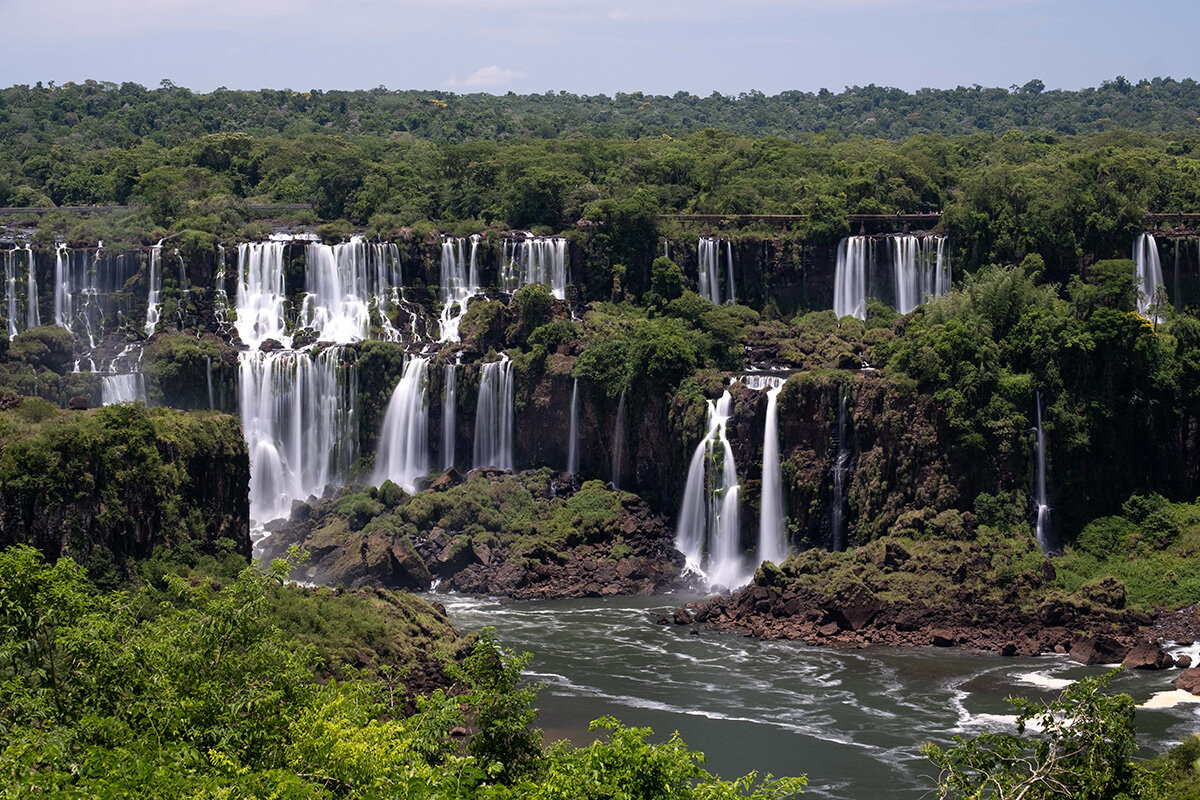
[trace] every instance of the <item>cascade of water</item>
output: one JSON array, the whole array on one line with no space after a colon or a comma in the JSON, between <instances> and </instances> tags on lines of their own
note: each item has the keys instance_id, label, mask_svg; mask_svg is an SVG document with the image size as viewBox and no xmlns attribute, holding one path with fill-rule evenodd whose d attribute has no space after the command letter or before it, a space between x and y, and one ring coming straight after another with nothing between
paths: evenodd
<instances>
[{"instance_id":1,"label":"cascade of water","mask_svg":"<svg viewBox=\"0 0 1200 800\"><path fill-rule=\"evenodd\" d=\"M73 284L70 260L70 253L65 244L59 244L56 248L55 270L54 319L55 324L71 331L73 296Z\"/></svg>"},{"instance_id":2,"label":"cascade of water","mask_svg":"<svg viewBox=\"0 0 1200 800\"><path fill-rule=\"evenodd\" d=\"M1164 283L1156 240L1152 234L1142 233L1137 237L1133 249L1133 259L1136 265L1136 276L1138 288L1137 306L1140 314L1147 316L1155 304L1155 297L1158 287ZM1156 314L1154 321L1158 321Z\"/></svg>"},{"instance_id":3,"label":"cascade of water","mask_svg":"<svg viewBox=\"0 0 1200 800\"><path fill-rule=\"evenodd\" d=\"M481 236L475 235L470 238L469 260L464 256L464 238L444 238L442 242L440 285L443 303L440 319L440 342L459 342L459 325L466 312L470 298L479 292L478 282L477 251Z\"/></svg>"},{"instance_id":4,"label":"cascade of water","mask_svg":"<svg viewBox=\"0 0 1200 800\"><path fill-rule=\"evenodd\" d=\"M446 364L443 369L444 390L443 388L442 436L443 470L448 470L454 467L456 446L457 376L457 364Z\"/></svg>"},{"instance_id":5,"label":"cascade of water","mask_svg":"<svg viewBox=\"0 0 1200 800\"><path fill-rule=\"evenodd\" d=\"M362 236L353 236L349 242L333 245L310 243L306 249L306 279L307 293L301 308L299 325L317 330L319 340L344 344L368 338L370 333L371 308L375 308L384 339L398 342L401 337L390 320L390 310L399 302L401 286L398 251L394 244L366 243Z\"/></svg>"},{"instance_id":6,"label":"cascade of water","mask_svg":"<svg viewBox=\"0 0 1200 800\"><path fill-rule=\"evenodd\" d=\"M291 338L285 334L284 297L285 243L279 241L240 244L238 248L238 265L235 327L242 342L253 351L268 339L278 341L286 347L291 347Z\"/></svg>"},{"instance_id":7,"label":"cascade of water","mask_svg":"<svg viewBox=\"0 0 1200 800\"><path fill-rule=\"evenodd\" d=\"M699 294L715 304L721 304L722 300L720 281L720 248L721 240L713 238L700 238L698 245L698 276ZM732 289L732 267L730 254L729 280Z\"/></svg>"},{"instance_id":8,"label":"cascade of water","mask_svg":"<svg viewBox=\"0 0 1200 800\"><path fill-rule=\"evenodd\" d=\"M616 416L614 423L613 448L611 459L611 482L615 488L620 489L620 483L625 442L625 391L621 391Z\"/></svg>"},{"instance_id":9,"label":"cascade of water","mask_svg":"<svg viewBox=\"0 0 1200 800\"><path fill-rule=\"evenodd\" d=\"M284 350L272 352L246 351L239 354L240 415L251 461L250 516L260 523L289 515L291 502L321 494L327 486L343 484L357 451L356 420L357 373L353 366L342 365L342 347L329 347L316 354Z\"/></svg>"},{"instance_id":10,"label":"cascade of water","mask_svg":"<svg viewBox=\"0 0 1200 800\"><path fill-rule=\"evenodd\" d=\"M504 470L514 470L513 447L514 401L514 384L510 359L505 354L501 360L482 365L475 423L473 456L475 469L490 466Z\"/></svg>"},{"instance_id":11,"label":"cascade of water","mask_svg":"<svg viewBox=\"0 0 1200 800\"><path fill-rule=\"evenodd\" d=\"M570 428L568 448L567 472L573 475L579 474L578 425L579 404L578 393L578 378L573 381L573 387L571 399L570 422Z\"/></svg>"},{"instance_id":12,"label":"cascade of water","mask_svg":"<svg viewBox=\"0 0 1200 800\"><path fill-rule=\"evenodd\" d=\"M17 302L15 257L16 249L15 248L5 252L5 275L6 297L6 307L8 330L8 334L10 338L18 334L17 321Z\"/></svg>"},{"instance_id":13,"label":"cascade of water","mask_svg":"<svg viewBox=\"0 0 1200 800\"><path fill-rule=\"evenodd\" d=\"M525 239L516 241L505 241L502 246L501 288L510 294L525 285L540 283L549 285L553 296L558 299L565 299L565 288L567 281L567 239L559 237L536 237L528 233Z\"/></svg>"},{"instance_id":14,"label":"cascade of water","mask_svg":"<svg viewBox=\"0 0 1200 800\"><path fill-rule=\"evenodd\" d=\"M1039 390L1035 392L1036 410L1036 493L1037 513L1035 533L1037 542L1044 553L1049 553L1051 548L1050 537L1051 533L1050 518L1051 509L1048 504L1046 484L1046 465L1044 432L1042 420L1042 403Z\"/></svg>"},{"instance_id":15,"label":"cascade of water","mask_svg":"<svg viewBox=\"0 0 1200 800\"><path fill-rule=\"evenodd\" d=\"M784 377L753 375L743 379L747 386L758 391L766 390L768 399L764 431L758 557L763 561L771 561L777 564L788 556L785 512L779 449L778 418L778 397L786 381Z\"/></svg>"},{"instance_id":16,"label":"cascade of water","mask_svg":"<svg viewBox=\"0 0 1200 800\"><path fill-rule=\"evenodd\" d=\"M690 465L677 529L676 548L685 555L687 569L706 576L710 583L734 587L749 579L739 554L740 532L738 501L739 487L732 449L726 435L726 426L732 411L732 396L726 390L718 401L708 401L707 432L694 451Z\"/></svg>"},{"instance_id":17,"label":"cascade of water","mask_svg":"<svg viewBox=\"0 0 1200 800\"><path fill-rule=\"evenodd\" d=\"M832 546L834 550L841 551L845 550L847 545L845 515L845 485L848 475L851 456L851 443L846 433L847 413L849 396L844 386L840 390L840 394L836 436L836 452L832 470L831 526L832 530Z\"/></svg>"},{"instance_id":18,"label":"cascade of water","mask_svg":"<svg viewBox=\"0 0 1200 800\"><path fill-rule=\"evenodd\" d=\"M27 328L41 326L36 277L36 255L28 244L25 249L27 254Z\"/></svg>"},{"instance_id":19,"label":"cascade of water","mask_svg":"<svg viewBox=\"0 0 1200 800\"><path fill-rule=\"evenodd\" d=\"M112 404L139 401L146 402L147 397L143 373L138 372L118 374L109 374L101 376L101 403L106 406Z\"/></svg>"},{"instance_id":20,"label":"cascade of water","mask_svg":"<svg viewBox=\"0 0 1200 800\"><path fill-rule=\"evenodd\" d=\"M215 409L212 374L212 365L210 356L206 356L206 371L207 387L209 410L215 410Z\"/></svg>"},{"instance_id":21,"label":"cascade of water","mask_svg":"<svg viewBox=\"0 0 1200 800\"><path fill-rule=\"evenodd\" d=\"M386 410L381 431L373 481L378 486L388 479L402 487L406 492L413 493L417 479L429 473L428 412L426 397L428 358L414 357L409 360L402 378L395 388Z\"/></svg>"},{"instance_id":22,"label":"cascade of water","mask_svg":"<svg viewBox=\"0 0 1200 800\"><path fill-rule=\"evenodd\" d=\"M190 284L187 277L186 270L186 264L178 248L174 248L173 253L177 261L178 269L178 290L182 296L190 291Z\"/></svg>"},{"instance_id":23,"label":"cascade of water","mask_svg":"<svg viewBox=\"0 0 1200 800\"><path fill-rule=\"evenodd\" d=\"M731 303L736 303L736 286L734 276L732 249L731 242L726 242L727 282L727 295L726 302Z\"/></svg>"},{"instance_id":24,"label":"cascade of water","mask_svg":"<svg viewBox=\"0 0 1200 800\"><path fill-rule=\"evenodd\" d=\"M834 312L839 319L846 316L851 316L865 321L866 307L868 263L874 261L874 242L867 236L853 236L841 239L838 246L835 270L834 303Z\"/></svg>"},{"instance_id":25,"label":"cascade of water","mask_svg":"<svg viewBox=\"0 0 1200 800\"><path fill-rule=\"evenodd\" d=\"M926 300L946 293L950 287L950 269L944 236L928 236L920 238L908 235L890 237L893 273L895 282L895 292L896 310L903 314L909 313Z\"/></svg>"},{"instance_id":26,"label":"cascade of water","mask_svg":"<svg viewBox=\"0 0 1200 800\"><path fill-rule=\"evenodd\" d=\"M159 297L161 290L161 259L162 239L151 248L149 271L149 286L146 319L144 328L147 336L153 335L160 318Z\"/></svg>"}]
</instances>

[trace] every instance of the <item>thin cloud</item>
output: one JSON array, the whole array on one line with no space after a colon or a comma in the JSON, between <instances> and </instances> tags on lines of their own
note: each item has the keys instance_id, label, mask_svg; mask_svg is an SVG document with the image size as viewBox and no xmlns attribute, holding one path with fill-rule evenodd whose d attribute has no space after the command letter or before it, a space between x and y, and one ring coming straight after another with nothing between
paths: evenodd
<instances>
[{"instance_id":1,"label":"thin cloud","mask_svg":"<svg viewBox=\"0 0 1200 800\"><path fill-rule=\"evenodd\" d=\"M528 77L524 71L508 69L494 64L479 69L460 80L452 75L445 83L450 86L463 87L494 87L507 85L518 79Z\"/></svg>"}]
</instances>

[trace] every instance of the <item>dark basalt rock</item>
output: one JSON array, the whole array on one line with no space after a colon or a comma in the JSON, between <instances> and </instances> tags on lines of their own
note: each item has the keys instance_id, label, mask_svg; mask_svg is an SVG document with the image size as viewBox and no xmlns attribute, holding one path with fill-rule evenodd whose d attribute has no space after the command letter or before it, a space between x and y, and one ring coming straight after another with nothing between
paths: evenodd
<instances>
[{"instance_id":1,"label":"dark basalt rock","mask_svg":"<svg viewBox=\"0 0 1200 800\"><path fill-rule=\"evenodd\" d=\"M1069 652L1069 657L1073 660L1086 665L1113 664L1122 662L1130 651L1130 647L1122 644L1111 636L1089 636L1076 642Z\"/></svg>"},{"instance_id":2,"label":"dark basalt rock","mask_svg":"<svg viewBox=\"0 0 1200 800\"><path fill-rule=\"evenodd\" d=\"M1193 667L1184 670L1172 683L1177 688L1188 692L1194 695L1200 695L1200 667Z\"/></svg>"},{"instance_id":3,"label":"dark basalt rock","mask_svg":"<svg viewBox=\"0 0 1200 800\"><path fill-rule=\"evenodd\" d=\"M1174 659L1164 651L1156 644L1149 642L1141 642L1134 646L1126 656L1123 662L1123 666L1128 669L1159 670L1171 667L1174 663Z\"/></svg>"}]
</instances>

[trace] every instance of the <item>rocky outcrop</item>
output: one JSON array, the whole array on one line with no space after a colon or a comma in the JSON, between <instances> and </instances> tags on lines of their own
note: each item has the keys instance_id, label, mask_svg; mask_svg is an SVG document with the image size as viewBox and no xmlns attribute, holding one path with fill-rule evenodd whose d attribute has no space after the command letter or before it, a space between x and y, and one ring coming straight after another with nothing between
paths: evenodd
<instances>
[{"instance_id":1,"label":"rocky outcrop","mask_svg":"<svg viewBox=\"0 0 1200 800\"><path fill-rule=\"evenodd\" d=\"M522 599L656 594L678 586L683 558L674 549L674 531L665 518L652 512L642 499L607 488L595 481L580 486L568 475L543 471L511 474L490 470L473 472L464 479L451 470L433 481L430 489L410 497L386 488L336 497L312 508L298 504L289 521L272 524L263 550L266 558L281 554L296 543L310 552L309 562L298 570L297 577L317 583L350 587L375 586L425 591L436 581L441 589Z\"/></svg>"},{"instance_id":2,"label":"rocky outcrop","mask_svg":"<svg viewBox=\"0 0 1200 800\"><path fill-rule=\"evenodd\" d=\"M249 558L248 496L249 460L236 417L190 413L138 405L122 405L93 410L54 412L39 425L14 426L0 445L0 545L30 543L51 559L67 554L99 573L130 559L145 558L160 548L187 544L191 549L216 553L233 550Z\"/></svg>"}]
</instances>

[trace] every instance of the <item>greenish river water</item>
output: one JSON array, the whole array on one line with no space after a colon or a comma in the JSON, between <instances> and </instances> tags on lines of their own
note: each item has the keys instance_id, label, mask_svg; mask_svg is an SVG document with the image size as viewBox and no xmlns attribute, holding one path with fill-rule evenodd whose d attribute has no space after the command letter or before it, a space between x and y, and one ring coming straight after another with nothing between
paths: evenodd
<instances>
[{"instance_id":1,"label":"greenish river water","mask_svg":"<svg viewBox=\"0 0 1200 800\"><path fill-rule=\"evenodd\" d=\"M851 800L924 797L933 786L932 769L918 754L922 741L949 743L955 734L970 735L1011 725L1006 697L1014 695L1050 700L1066 682L1106 671L1102 667L1083 667L1060 656L1015 659L935 648L840 650L706 632L692 636L687 628L652 624L655 613L668 613L688 599L680 596L519 603L436 594L460 630L473 631L492 625L504 646L534 653L527 675L539 684L540 723L548 741L566 738L582 745L592 741L588 721L610 714L628 725L652 727L658 740L677 729L688 745L705 753L709 770L728 778L752 771L809 775L808 797ZM1136 720L1144 755L1150 755L1200 730L1200 705L1170 687L1176 671L1120 674L1112 688L1131 694L1140 705Z\"/></svg>"}]
</instances>

